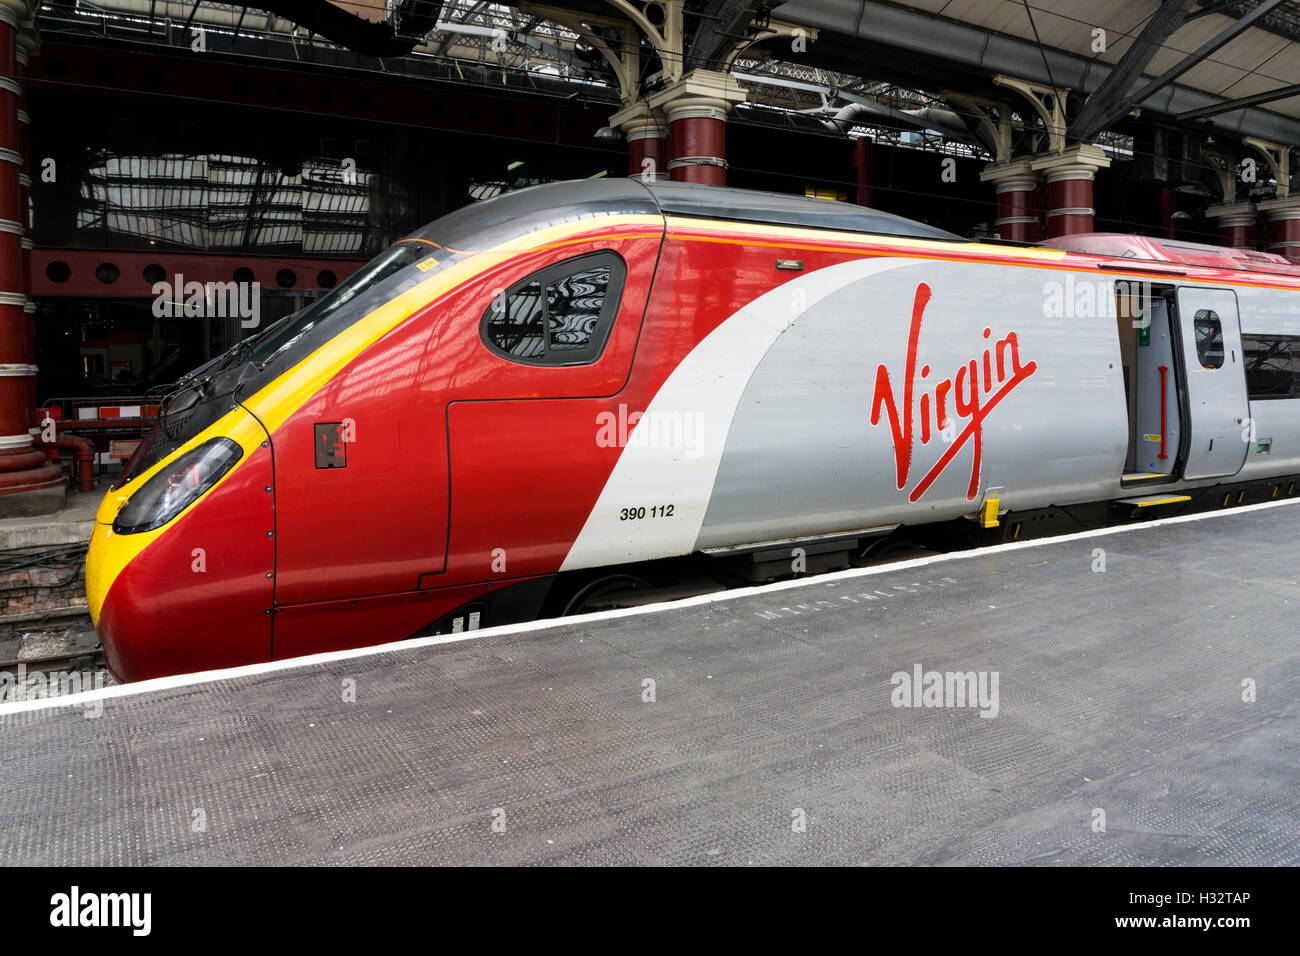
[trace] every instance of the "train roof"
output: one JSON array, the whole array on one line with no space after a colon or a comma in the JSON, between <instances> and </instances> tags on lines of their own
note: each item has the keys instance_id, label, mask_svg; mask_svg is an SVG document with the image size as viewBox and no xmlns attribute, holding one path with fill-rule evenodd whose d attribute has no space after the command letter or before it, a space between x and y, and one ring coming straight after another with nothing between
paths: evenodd
<instances>
[{"instance_id":1,"label":"train roof","mask_svg":"<svg viewBox=\"0 0 1300 956\"><path fill-rule=\"evenodd\" d=\"M430 240L454 248L461 242L480 249L498 240L548 225L607 214L644 214L709 219L956 242L970 241L945 230L886 212L843 202L772 192L672 182L644 183L634 177L548 183L513 191L457 209L412 234L413 238Z\"/></svg>"},{"instance_id":2,"label":"train roof","mask_svg":"<svg viewBox=\"0 0 1300 956\"><path fill-rule=\"evenodd\" d=\"M413 233L411 238L428 240L449 254L484 248L546 226L614 214L656 215L770 225L958 243L974 243L949 231L886 212L845 202L773 192L675 182L645 183L635 177L555 182L513 191L457 209ZM1086 233L1046 240L1037 246L1094 257L1157 263L1163 268L1189 266L1279 276L1300 281L1300 267L1274 253L1116 233ZM1020 243L1006 244L1031 249Z\"/></svg>"},{"instance_id":3,"label":"train roof","mask_svg":"<svg viewBox=\"0 0 1300 956\"><path fill-rule=\"evenodd\" d=\"M675 182L657 182L646 186L665 215L703 218L861 233L961 242L969 240L937 227L871 208L834 200L813 198L783 193Z\"/></svg>"},{"instance_id":4,"label":"train roof","mask_svg":"<svg viewBox=\"0 0 1300 956\"><path fill-rule=\"evenodd\" d=\"M1093 256L1271 274L1300 278L1300 268L1281 255L1249 249L1117 233L1084 233L1044 240L1040 246Z\"/></svg>"}]
</instances>

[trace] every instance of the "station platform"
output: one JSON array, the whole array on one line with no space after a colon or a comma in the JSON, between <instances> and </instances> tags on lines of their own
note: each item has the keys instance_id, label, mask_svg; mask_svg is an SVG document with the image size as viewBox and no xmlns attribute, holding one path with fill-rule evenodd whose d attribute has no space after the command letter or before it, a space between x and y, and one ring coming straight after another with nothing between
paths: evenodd
<instances>
[{"instance_id":1,"label":"station platform","mask_svg":"<svg viewBox=\"0 0 1300 956\"><path fill-rule=\"evenodd\" d=\"M638 609L418 641L358 652L0 707L0 862L7 864L1300 864L1300 500L916 560ZM983 673L989 706L898 707L902 684L920 671Z\"/></svg>"}]
</instances>

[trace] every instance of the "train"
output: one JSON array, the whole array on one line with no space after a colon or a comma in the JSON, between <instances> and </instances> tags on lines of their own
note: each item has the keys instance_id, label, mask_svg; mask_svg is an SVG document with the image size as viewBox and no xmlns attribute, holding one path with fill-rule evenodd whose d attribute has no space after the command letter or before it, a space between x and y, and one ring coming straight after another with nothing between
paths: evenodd
<instances>
[{"instance_id":1,"label":"train","mask_svg":"<svg viewBox=\"0 0 1300 956\"><path fill-rule=\"evenodd\" d=\"M1300 269L1273 254L1117 234L1082 234L1035 245L971 240L879 210L801 196L632 178L539 185L466 206L400 240L308 308L265 328L183 379L99 506L85 568L88 602L111 673L126 681L261 662L604 608L854 565L939 528L991 541L1294 495L1300 453Z\"/></svg>"}]
</instances>

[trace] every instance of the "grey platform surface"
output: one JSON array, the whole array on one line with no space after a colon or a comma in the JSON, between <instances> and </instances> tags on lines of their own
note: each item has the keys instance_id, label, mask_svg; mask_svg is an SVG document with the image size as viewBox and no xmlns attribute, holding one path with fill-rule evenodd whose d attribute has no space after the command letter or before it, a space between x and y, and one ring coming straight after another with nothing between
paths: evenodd
<instances>
[{"instance_id":1,"label":"grey platform surface","mask_svg":"<svg viewBox=\"0 0 1300 956\"><path fill-rule=\"evenodd\" d=\"M1281 507L964 557L615 619L566 621L551 628L392 652L108 700L100 719L68 707L0 715L0 864L529 863L1296 864L1300 859L1300 507ZM998 671L1000 712L994 719L956 708L907 709L891 706L891 675L918 665L940 671ZM1242 681L1255 681L1257 702L1242 702ZM342 699L346 679L356 680L356 703ZM645 679L655 681L655 703L642 701ZM1106 571L1093 572L1096 548L1105 549ZM1096 809L1105 811L1105 833L1093 832ZM806 814L806 832L791 827L798 809Z\"/></svg>"}]
</instances>

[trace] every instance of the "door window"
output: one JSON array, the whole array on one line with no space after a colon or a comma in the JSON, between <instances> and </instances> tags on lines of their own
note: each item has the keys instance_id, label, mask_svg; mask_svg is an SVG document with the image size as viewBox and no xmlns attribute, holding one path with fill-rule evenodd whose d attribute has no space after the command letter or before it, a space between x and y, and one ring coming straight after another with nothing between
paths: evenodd
<instances>
[{"instance_id":1,"label":"door window","mask_svg":"<svg viewBox=\"0 0 1300 956\"><path fill-rule=\"evenodd\" d=\"M1217 313L1212 310L1202 309L1195 312L1194 325L1196 348L1199 362L1205 369L1217 369L1222 367L1224 360L1224 350L1222 325Z\"/></svg>"}]
</instances>

